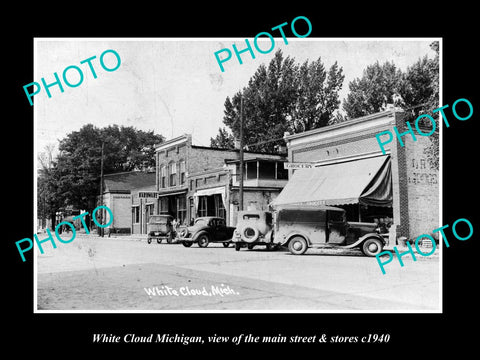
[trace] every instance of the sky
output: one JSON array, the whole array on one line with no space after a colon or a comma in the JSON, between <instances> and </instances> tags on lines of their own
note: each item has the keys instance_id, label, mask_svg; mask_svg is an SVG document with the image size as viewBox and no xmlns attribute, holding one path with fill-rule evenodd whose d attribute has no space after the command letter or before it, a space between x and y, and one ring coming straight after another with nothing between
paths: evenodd
<instances>
[{"instance_id":1,"label":"sky","mask_svg":"<svg viewBox=\"0 0 480 360\"><path fill-rule=\"evenodd\" d=\"M362 75L363 69L376 62L392 61L403 71L423 56L435 56L428 44L437 39L414 38L402 39L397 38L363 39L316 38L288 39L288 45L281 38L275 38L275 47L269 54L262 54L254 49L256 58L252 59L248 52L242 54L243 65L239 63L233 54L231 59L223 64L226 71L221 71L213 53L226 47L231 50L234 42L239 50L245 48L245 38L207 38L203 39L169 38L122 39L86 38L35 38L34 81L40 83L43 77L48 85L54 82L54 72L58 74L64 88L63 94L57 85L50 87L51 99L47 95L44 88L34 98L34 112L36 140L35 146L37 153L52 143L58 150L58 141L73 131L78 131L83 125L91 123L100 128L114 124L134 127L145 131L152 130L168 139L187 133L192 134L193 144L209 146L211 137L215 137L222 122L225 98L232 96L246 85L261 63L268 65L276 50L281 49L285 57L290 56L300 63L321 58L327 70L336 61L343 70L345 78L340 96L341 100L347 95L349 82ZM85 77L78 87L67 87L62 78L63 70L70 65L78 66ZM117 70L109 72L102 68L99 60L102 52L112 49L120 55L121 63ZM112 68L117 64L113 53L106 53L104 59L105 67ZM81 80L75 70L68 70L67 79L74 84ZM97 56L91 62L98 78L93 77L87 63L79 63L93 56ZM270 39L266 44L259 43L260 48L268 50Z\"/></svg>"}]
</instances>

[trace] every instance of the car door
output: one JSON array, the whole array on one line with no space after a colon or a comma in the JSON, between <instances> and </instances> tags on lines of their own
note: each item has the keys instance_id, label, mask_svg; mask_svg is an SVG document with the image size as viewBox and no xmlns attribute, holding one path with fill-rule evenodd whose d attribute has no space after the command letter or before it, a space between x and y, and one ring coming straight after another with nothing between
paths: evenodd
<instances>
[{"instance_id":1,"label":"car door","mask_svg":"<svg viewBox=\"0 0 480 360\"><path fill-rule=\"evenodd\" d=\"M214 219L215 223L215 240L219 241L226 240L228 236L227 235L227 231L225 223L226 222L222 219Z\"/></svg>"},{"instance_id":2,"label":"car door","mask_svg":"<svg viewBox=\"0 0 480 360\"><path fill-rule=\"evenodd\" d=\"M328 235L328 240L327 240L329 244L341 244L345 241L346 233L346 228L345 215L342 211L337 211L329 210L327 214L327 221L328 227L327 231Z\"/></svg>"}]
</instances>

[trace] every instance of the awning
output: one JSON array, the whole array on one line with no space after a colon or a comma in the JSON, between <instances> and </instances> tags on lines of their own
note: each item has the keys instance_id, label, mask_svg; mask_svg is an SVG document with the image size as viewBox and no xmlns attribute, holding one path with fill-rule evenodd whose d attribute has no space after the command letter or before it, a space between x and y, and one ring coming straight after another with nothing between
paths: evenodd
<instances>
[{"instance_id":1,"label":"awning","mask_svg":"<svg viewBox=\"0 0 480 360\"><path fill-rule=\"evenodd\" d=\"M198 209L198 198L201 196L209 196L217 194L220 194L224 205L225 207L225 202L226 190L224 185L220 187L211 188L198 190L193 194L195 208Z\"/></svg>"},{"instance_id":2,"label":"awning","mask_svg":"<svg viewBox=\"0 0 480 360\"><path fill-rule=\"evenodd\" d=\"M329 205L340 205L360 203L368 205L383 206L392 206L392 194L390 156L386 155L320 166L310 169L297 169L280 194L270 205L274 207L290 204Z\"/></svg>"},{"instance_id":3,"label":"awning","mask_svg":"<svg viewBox=\"0 0 480 360\"><path fill-rule=\"evenodd\" d=\"M161 197L178 195L185 194L187 193L188 189L184 188L186 189L177 190L173 190L161 191L156 191L157 195L158 193L157 197Z\"/></svg>"}]
</instances>

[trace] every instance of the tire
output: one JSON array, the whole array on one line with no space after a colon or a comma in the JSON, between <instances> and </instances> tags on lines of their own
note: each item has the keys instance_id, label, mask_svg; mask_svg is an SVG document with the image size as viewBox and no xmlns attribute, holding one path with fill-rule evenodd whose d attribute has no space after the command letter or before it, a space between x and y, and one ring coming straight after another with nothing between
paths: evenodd
<instances>
[{"instance_id":1,"label":"tire","mask_svg":"<svg viewBox=\"0 0 480 360\"><path fill-rule=\"evenodd\" d=\"M266 246L266 250L269 251L274 251L272 250L276 249L276 245L269 243L267 243Z\"/></svg>"},{"instance_id":2,"label":"tire","mask_svg":"<svg viewBox=\"0 0 480 360\"><path fill-rule=\"evenodd\" d=\"M223 246L226 248L228 248L230 244L229 242L223 242Z\"/></svg>"},{"instance_id":3,"label":"tire","mask_svg":"<svg viewBox=\"0 0 480 360\"><path fill-rule=\"evenodd\" d=\"M189 248L187 247L191 247L193 243L192 242L182 241L183 246Z\"/></svg>"},{"instance_id":4,"label":"tire","mask_svg":"<svg viewBox=\"0 0 480 360\"><path fill-rule=\"evenodd\" d=\"M241 245L241 244L237 242L236 244L235 242L235 250L238 251L240 250L242 246Z\"/></svg>"},{"instance_id":5,"label":"tire","mask_svg":"<svg viewBox=\"0 0 480 360\"><path fill-rule=\"evenodd\" d=\"M203 234L198 237L198 246L202 248L206 248L207 247L209 243L209 239L207 234Z\"/></svg>"},{"instance_id":6,"label":"tire","mask_svg":"<svg viewBox=\"0 0 480 360\"><path fill-rule=\"evenodd\" d=\"M167 239L167 243L170 244L172 244L173 240L172 234L170 233Z\"/></svg>"},{"instance_id":7,"label":"tire","mask_svg":"<svg viewBox=\"0 0 480 360\"><path fill-rule=\"evenodd\" d=\"M252 250L253 249L255 245L253 244L248 244L247 247L248 250Z\"/></svg>"},{"instance_id":8,"label":"tire","mask_svg":"<svg viewBox=\"0 0 480 360\"><path fill-rule=\"evenodd\" d=\"M379 239L373 238L368 238L362 243L361 248L362 252L367 256L373 257L382 252L383 248L383 244Z\"/></svg>"},{"instance_id":9,"label":"tire","mask_svg":"<svg viewBox=\"0 0 480 360\"><path fill-rule=\"evenodd\" d=\"M147 243L150 244L151 244L152 240L151 238L147 238Z\"/></svg>"},{"instance_id":10,"label":"tire","mask_svg":"<svg viewBox=\"0 0 480 360\"><path fill-rule=\"evenodd\" d=\"M162 243L162 239L157 239L157 243L160 244Z\"/></svg>"},{"instance_id":11,"label":"tire","mask_svg":"<svg viewBox=\"0 0 480 360\"><path fill-rule=\"evenodd\" d=\"M184 238L186 238L188 236L189 232L187 228L184 228L178 231L178 233L179 237Z\"/></svg>"},{"instance_id":12,"label":"tire","mask_svg":"<svg viewBox=\"0 0 480 360\"><path fill-rule=\"evenodd\" d=\"M248 243L251 243L257 240L260 234L259 235L259 231L257 228L250 226L245 226L240 232L242 240Z\"/></svg>"},{"instance_id":13,"label":"tire","mask_svg":"<svg viewBox=\"0 0 480 360\"><path fill-rule=\"evenodd\" d=\"M295 236L289 241L288 246L289 251L294 255L301 255L305 253L307 251L308 247L307 241L302 237L300 236Z\"/></svg>"}]
</instances>

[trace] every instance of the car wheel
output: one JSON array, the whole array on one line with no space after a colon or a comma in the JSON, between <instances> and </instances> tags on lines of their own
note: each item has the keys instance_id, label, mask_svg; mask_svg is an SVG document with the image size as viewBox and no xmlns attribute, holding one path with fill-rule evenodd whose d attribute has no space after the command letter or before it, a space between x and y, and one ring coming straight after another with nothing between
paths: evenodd
<instances>
[{"instance_id":1,"label":"car wheel","mask_svg":"<svg viewBox=\"0 0 480 360\"><path fill-rule=\"evenodd\" d=\"M192 242L183 241L182 243L184 247L190 247L192 246Z\"/></svg>"},{"instance_id":2,"label":"car wheel","mask_svg":"<svg viewBox=\"0 0 480 360\"><path fill-rule=\"evenodd\" d=\"M266 249L267 251L271 251L275 249L277 247L273 244L270 243L266 244Z\"/></svg>"},{"instance_id":3,"label":"car wheel","mask_svg":"<svg viewBox=\"0 0 480 360\"><path fill-rule=\"evenodd\" d=\"M250 226L245 226L241 231L241 237L243 241L251 243L257 240L260 234L259 235L259 231L257 228Z\"/></svg>"},{"instance_id":4,"label":"car wheel","mask_svg":"<svg viewBox=\"0 0 480 360\"><path fill-rule=\"evenodd\" d=\"M201 235L200 235L198 239L198 246L202 248L204 248L208 246L209 242L208 236L205 234Z\"/></svg>"},{"instance_id":5,"label":"car wheel","mask_svg":"<svg viewBox=\"0 0 480 360\"><path fill-rule=\"evenodd\" d=\"M367 256L371 256L371 257L375 256L380 253L383 249L383 245L381 241L377 239L373 238L370 238L365 240L362 244L362 252Z\"/></svg>"},{"instance_id":6,"label":"car wheel","mask_svg":"<svg viewBox=\"0 0 480 360\"><path fill-rule=\"evenodd\" d=\"M178 235L182 238L186 238L189 234L188 229L186 228L182 228L184 229L179 230Z\"/></svg>"},{"instance_id":7,"label":"car wheel","mask_svg":"<svg viewBox=\"0 0 480 360\"><path fill-rule=\"evenodd\" d=\"M173 238L171 233L167 239L167 243L170 244L173 242Z\"/></svg>"},{"instance_id":8,"label":"car wheel","mask_svg":"<svg viewBox=\"0 0 480 360\"><path fill-rule=\"evenodd\" d=\"M151 244L152 240L151 238L147 238L147 243L150 244Z\"/></svg>"},{"instance_id":9,"label":"car wheel","mask_svg":"<svg viewBox=\"0 0 480 360\"><path fill-rule=\"evenodd\" d=\"M163 239L157 239L157 243L160 244L161 244L162 240Z\"/></svg>"},{"instance_id":10,"label":"car wheel","mask_svg":"<svg viewBox=\"0 0 480 360\"><path fill-rule=\"evenodd\" d=\"M307 251L308 247L306 240L302 237L298 236L295 236L290 240L288 244L288 248L291 253L295 255L301 255L305 253Z\"/></svg>"},{"instance_id":11,"label":"car wheel","mask_svg":"<svg viewBox=\"0 0 480 360\"><path fill-rule=\"evenodd\" d=\"M235 250L238 251L240 250L242 246L241 247L241 243L237 243L239 242L235 243Z\"/></svg>"},{"instance_id":12,"label":"car wheel","mask_svg":"<svg viewBox=\"0 0 480 360\"><path fill-rule=\"evenodd\" d=\"M226 248L228 248L230 244L229 242L223 242L223 246Z\"/></svg>"},{"instance_id":13,"label":"car wheel","mask_svg":"<svg viewBox=\"0 0 480 360\"><path fill-rule=\"evenodd\" d=\"M254 245L252 244L248 244L247 247L248 250L252 250L254 247Z\"/></svg>"}]
</instances>

